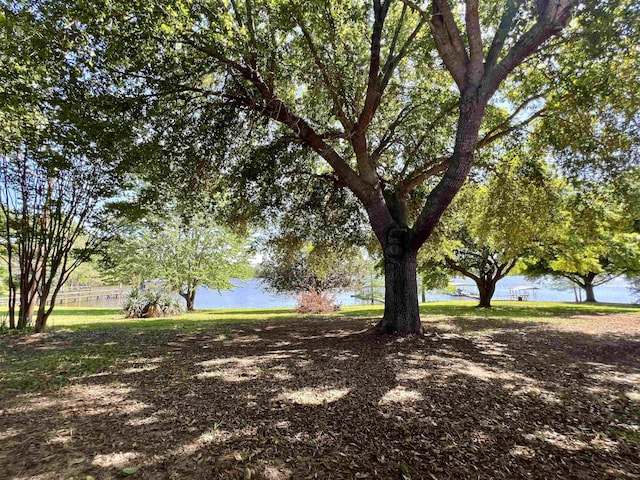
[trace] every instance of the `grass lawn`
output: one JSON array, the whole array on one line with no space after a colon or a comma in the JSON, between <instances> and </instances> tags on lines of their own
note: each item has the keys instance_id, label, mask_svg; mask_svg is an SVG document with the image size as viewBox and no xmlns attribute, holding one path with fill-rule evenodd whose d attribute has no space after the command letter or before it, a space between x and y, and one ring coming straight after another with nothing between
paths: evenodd
<instances>
[{"instance_id":1,"label":"grass lawn","mask_svg":"<svg viewBox=\"0 0 640 480\"><path fill-rule=\"evenodd\" d=\"M303 317L288 309L238 310L201 310L172 319L124 320L116 309L60 307L53 313L50 332L38 335L0 335L0 477L22 480L139 478L144 479L236 478L241 479L387 479L640 478L640 309L632 306L497 302L492 310L475 309L471 301L422 304L425 335L401 338L374 335L368 330L382 313L382 306L347 307L332 315Z\"/></svg>"}]
</instances>

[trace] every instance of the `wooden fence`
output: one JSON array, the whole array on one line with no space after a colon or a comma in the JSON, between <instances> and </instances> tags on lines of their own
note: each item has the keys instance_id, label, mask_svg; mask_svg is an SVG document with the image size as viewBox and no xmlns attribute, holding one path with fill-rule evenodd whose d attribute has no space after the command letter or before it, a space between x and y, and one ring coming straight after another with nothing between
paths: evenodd
<instances>
[{"instance_id":1,"label":"wooden fence","mask_svg":"<svg viewBox=\"0 0 640 480\"><path fill-rule=\"evenodd\" d=\"M65 305L84 302L105 300L122 298L130 288L127 287L84 287L73 289L68 289L59 293L56 299L56 305ZM0 306L8 306L8 297L0 297ZM16 300L17 305L19 302L19 294Z\"/></svg>"}]
</instances>

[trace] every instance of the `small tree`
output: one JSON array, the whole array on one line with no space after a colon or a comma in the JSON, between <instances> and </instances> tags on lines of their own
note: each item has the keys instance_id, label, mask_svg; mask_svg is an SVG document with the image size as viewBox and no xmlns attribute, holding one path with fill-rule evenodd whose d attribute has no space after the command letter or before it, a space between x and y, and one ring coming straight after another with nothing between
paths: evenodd
<instances>
[{"instance_id":1,"label":"small tree","mask_svg":"<svg viewBox=\"0 0 640 480\"><path fill-rule=\"evenodd\" d=\"M103 237L101 203L110 193L110 173L103 165L91 162L84 158L75 158L59 163L53 168L41 162L33 152L23 150L0 156L0 182L3 186L0 196L0 207L6 219L2 236L6 252L9 277L9 328L24 329L30 321L36 304L39 303L35 327L36 333L45 330L47 320L55 305L57 295L74 270L83 262L88 260Z\"/></svg>"},{"instance_id":2,"label":"small tree","mask_svg":"<svg viewBox=\"0 0 640 480\"><path fill-rule=\"evenodd\" d=\"M250 278L252 270L247 261L248 249L245 240L200 215L186 220L171 219L159 226L149 226L141 228L124 238L112 243L107 253L112 267L110 276L122 282L138 284L150 280L160 280L168 287L177 291L185 300L188 312L194 310L196 293L201 286L220 291L233 289L232 278Z\"/></svg>"},{"instance_id":3,"label":"small tree","mask_svg":"<svg viewBox=\"0 0 640 480\"><path fill-rule=\"evenodd\" d=\"M262 263L260 274L271 290L281 293L293 293L299 295L299 300L304 300L306 295L318 305L324 308L333 306L333 300L332 293L354 287L361 284L363 278L369 269L358 249L352 248L333 249L325 245L315 246L308 244L273 244L269 257Z\"/></svg>"}]
</instances>

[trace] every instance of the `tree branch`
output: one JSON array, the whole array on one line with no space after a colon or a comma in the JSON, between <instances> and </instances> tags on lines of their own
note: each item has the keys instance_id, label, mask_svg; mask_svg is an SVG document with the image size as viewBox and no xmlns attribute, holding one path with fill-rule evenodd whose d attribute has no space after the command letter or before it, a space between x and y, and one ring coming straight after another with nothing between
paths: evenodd
<instances>
[{"instance_id":1,"label":"tree branch","mask_svg":"<svg viewBox=\"0 0 640 480\"><path fill-rule=\"evenodd\" d=\"M478 0L465 0L466 7L465 18L467 34L467 38L469 45L469 63L467 73L467 81L476 86L480 85L484 72L484 56L482 38L478 8Z\"/></svg>"},{"instance_id":2,"label":"tree branch","mask_svg":"<svg viewBox=\"0 0 640 480\"><path fill-rule=\"evenodd\" d=\"M331 80L327 67L322 60L308 30L301 20L297 16L293 15L296 22L302 31L304 37L308 46L315 63L320 73L326 88L332 100L338 118L345 129L350 131L353 127L353 122L349 119L345 113L342 101Z\"/></svg>"},{"instance_id":3,"label":"tree branch","mask_svg":"<svg viewBox=\"0 0 640 480\"><path fill-rule=\"evenodd\" d=\"M535 51L547 40L558 33L565 27L571 16L571 9L575 0L539 0L541 12L535 24L525 33L521 37L501 61L492 69L486 73L482 85L481 92L484 98L490 98L510 72L519 65L529 55Z\"/></svg>"},{"instance_id":4,"label":"tree branch","mask_svg":"<svg viewBox=\"0 0 640 480\"><path fill-rule=\"evenodd\" d=\"M431 31L438 51L448 71L449 71L461 92L465 91L467 84L467 74L469 59L458 27L450 7L448 0L434 0L432 5L433 15L430 22Z\"/></svg>"},{"instance_id":5,"label":"tree branch","mask_svg":"<svg viewBox=\"0 0 640 480\"><path fill-rule=\"evenodd\" d=\"M490 48L486 58L485 66L485 70L488 71L492 70L495 66L500 55L506 39L512 27L513 21L518 10L519 5L522 3L522 0L507 0L505 9L502 16L498 29L495 34Z\"/></svg>"}]
</instances>

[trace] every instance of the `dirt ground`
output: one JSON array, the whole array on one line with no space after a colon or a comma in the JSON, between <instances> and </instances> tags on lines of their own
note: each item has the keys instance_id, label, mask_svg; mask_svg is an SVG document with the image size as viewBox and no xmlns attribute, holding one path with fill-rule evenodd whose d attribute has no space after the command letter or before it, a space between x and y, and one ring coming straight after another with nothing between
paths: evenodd
<instances>
[{"instance_id":1,"label":"dirt ground","mask_svg":"<svg viewBox=\"0 0 640 480\"><path fill-rule=\"evenodd\" d=\"M572 317L559 325L460 318L426 324L424 336L401 338L377 336L367 332L374 319L307 319L253 323L188 333L178 330L149 334L122 329L70 332L2 338L2 345L14 355L91 347L93 352L112 346L127 346L127 353L96 373L72 377L60 387L4 390L0 397L0 477L21 480L134 478L139 479L294 479L640 479L640 317L629 315L599 317Z\"/></svg>"}]
</instances>

